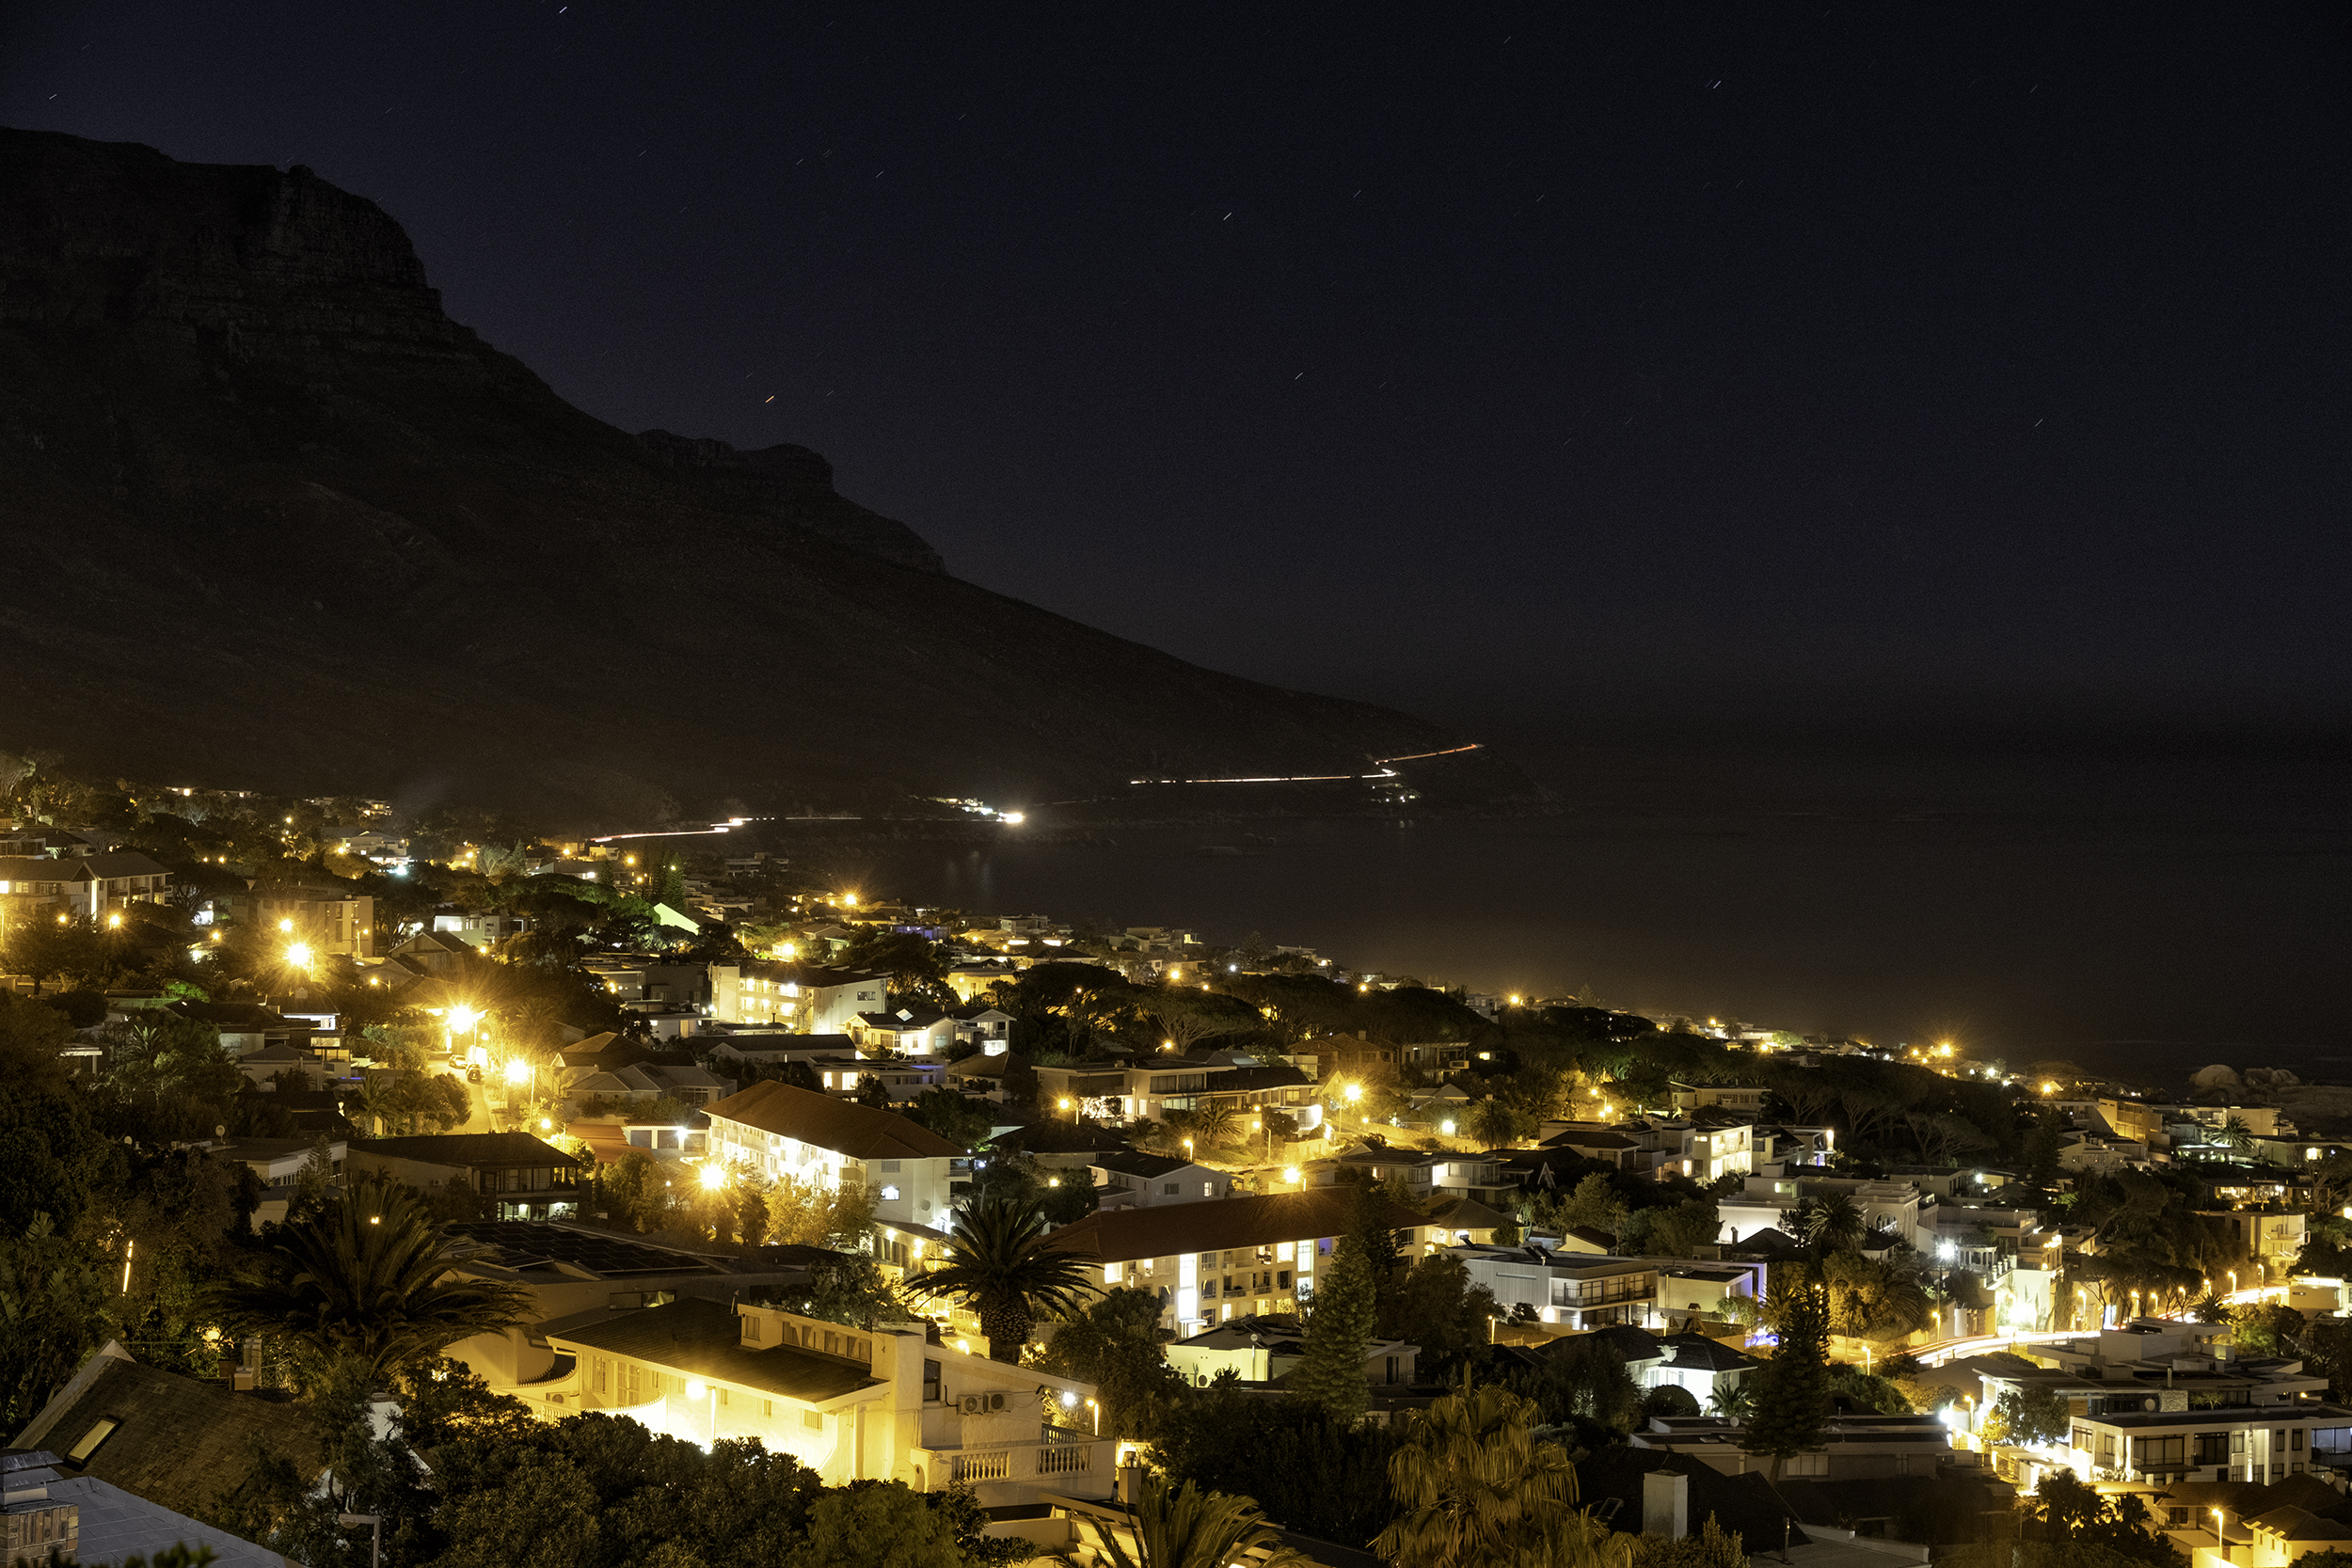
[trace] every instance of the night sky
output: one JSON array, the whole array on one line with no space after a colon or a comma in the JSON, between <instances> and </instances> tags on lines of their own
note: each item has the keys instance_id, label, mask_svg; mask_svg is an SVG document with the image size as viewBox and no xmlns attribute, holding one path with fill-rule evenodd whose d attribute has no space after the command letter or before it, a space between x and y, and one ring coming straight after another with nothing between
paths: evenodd
<instances>
[{"instance_id":1,"label":"night sky","mask_svg":"<svg viewBox=\"0 0 2352 1568\"><path fill-rule=\"evenodd\" d=\"M2341 8L1736 8L1001 7L201 4L13 5L0 50L0 119L228 163L304 163L404 222L453 314L613 424L818 448L847 493L917 528L963 577L1216 667L1404 705L1464 725L1620 716L1910 719L2103 714L2129 722L2341 716L2352 707L2347 166L2352 56Z\"/></svg>"}]
</instances>

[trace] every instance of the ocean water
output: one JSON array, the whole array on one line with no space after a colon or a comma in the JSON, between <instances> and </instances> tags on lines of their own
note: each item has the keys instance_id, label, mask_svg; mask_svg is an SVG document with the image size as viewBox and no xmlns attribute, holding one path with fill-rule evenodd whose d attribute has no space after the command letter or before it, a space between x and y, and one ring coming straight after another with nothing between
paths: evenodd
<instances>
[{"instance_id":1,"label":"ocean water","mask_svg":"<svg viewBox=\"0 0 2352 1568\"><path fill-rule=\"evenodd\" d=\"M2211 1062L2292 1067L2308 1079L2352 1080L2352 800L2340 757L1876 750L1564 743L1522 745L1518 756L1559 799L1557 815L1512 820L1423 817L1291 819L1110 831L1107 842L1069 844L1010 831L993 847L889 847L866 852L860 873L876 892L983 911L1189 927L1209 941L1309 944L1337 962L1499 993L1565 994L1588 986L1608 1004L1884 1041L1953 1039L2015 1066L2058 1056L2118 1074L2161 1078Z\"/></svg>"}]
</instances>

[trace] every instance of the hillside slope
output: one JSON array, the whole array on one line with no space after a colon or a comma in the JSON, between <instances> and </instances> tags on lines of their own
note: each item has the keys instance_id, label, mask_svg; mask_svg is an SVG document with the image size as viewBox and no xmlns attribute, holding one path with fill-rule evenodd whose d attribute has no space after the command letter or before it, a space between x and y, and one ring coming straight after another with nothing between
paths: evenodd
<instances>
[{"instance_id":1,"label":"hillside slope","mask_svg":"<svg viewBox=\"0 0 2352 1568\"><path fill-rule=\"evenodd\" d=\"M1014 801L1102 792L1136 773L1347 771L1369 756L1432 750L1455 738L1411 716L1224 676L955 579L915 532L838 496L822 457L795 446L752 453L657 431L634 437L568 406L523 365L449 320L401 228L373 204L296 169L183 165L144 147L0 130L0 748L56 750L81 768L217 784L523 802L585 820L640 816L666 796L693 807L937 793Z\"/></svg>"}]
</instances>

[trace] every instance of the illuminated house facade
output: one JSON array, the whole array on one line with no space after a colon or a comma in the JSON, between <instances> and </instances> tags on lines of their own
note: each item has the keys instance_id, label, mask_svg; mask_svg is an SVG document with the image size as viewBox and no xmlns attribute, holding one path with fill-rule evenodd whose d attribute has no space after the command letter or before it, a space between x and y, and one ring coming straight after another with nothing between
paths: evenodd
<instances>
[{"instance_id":1,"label":"illuminated house facade","mask_svg":"<svg viewBox=\"0 0 2352 1568\"><path fill-rule=\"evenodd\" d=\"M168 871L141 853L118 851L70 858L0 857L0 912L13 922L30 910L74 919L96 919L131 902L161 903L167 897Z\"/></svg>"},{"instance_id":2,"label":"illuminated house facade","mask_svg":"<svg viewBox=\"0 0 2352 1568\"><path fill-rule=\"evenodd\" d=\"M628 1416L652 1429L705 1447L719 1439L756 1437L771 1451L787 1452L835 1486L858 1480L899 1481L920 1491L968 1484L988 1508L1032 1506L1051 1496L1103 1499L1113 1493L1112 1441L1091 1433L1094 1386L929 1341L921 1324L886 1325L867 1332L761 1306L687 1298L571 1328L548 1325L548 1343L569 1366L562 1377L518 1389L546 1419L593 1409Z\"/></svg>"},{"instance_id":3,"label":"illuminated house facade","mask_svg":"<svg viewBox=\"0 0 2352 1568\"><path fill-rule=\"evenodd\" d=\"M772 1180L789 1179L833 1190L849 1184L873 1191L877 1221L946 1228L950 1205L951 1163L963 1157L958 1147L901 1115L770 1080L708 1105L708 1152L715 1158L756 1170Z\"/></svg>"},{"instance_id":4,"label":"illuminated house facade","mask_svg":"<svg viewBox=\"0 0 2352 1568\"><path fill-rule=\"evenodd\" d=\"M1161 1326L1188 1337L1227 1320L1293 1313L1311 1297L1318 1273L1329 1266L1336 1240L1349 1230L1357 1188L1332 1188L1101 1211L1054 1233L1050 1244L1082 1255L1098 1268L1103 1289L1134 1288L1152 1291L1162 1304ZM1435 1229L1429 1220L1378 1197L1403 1254L1415 1257Z\"/></svg>"}]
</instances>

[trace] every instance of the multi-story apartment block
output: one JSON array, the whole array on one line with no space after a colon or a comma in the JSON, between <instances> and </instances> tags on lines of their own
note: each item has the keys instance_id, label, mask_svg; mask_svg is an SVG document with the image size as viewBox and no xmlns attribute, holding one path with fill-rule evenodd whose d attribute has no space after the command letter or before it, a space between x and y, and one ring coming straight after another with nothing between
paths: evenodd
<instances>
[{"instance_id":1,"label":"multi-story apartment block","mask_svg":"<svg viewBox=\"0 0 2352 1568\"><path fill-rule=\"evenodd\" d=\"M2308 1372L2299 1359L2239 1356L2227 1327L2136 1318L2120 1328L2023 1348L2040 1365L2034 1371L1982 1372L1986 1407L2007 1395L2035 1388L2064 1400L2071 1418L2065 1439L2024 1446L2041 1462L2073 1469L2085 1481L2133 1485L2211 1481L2273 1481L2352 1457L2352 1411L2318 1402L2328 1380Z\"/></svg>"}]
</instances>

